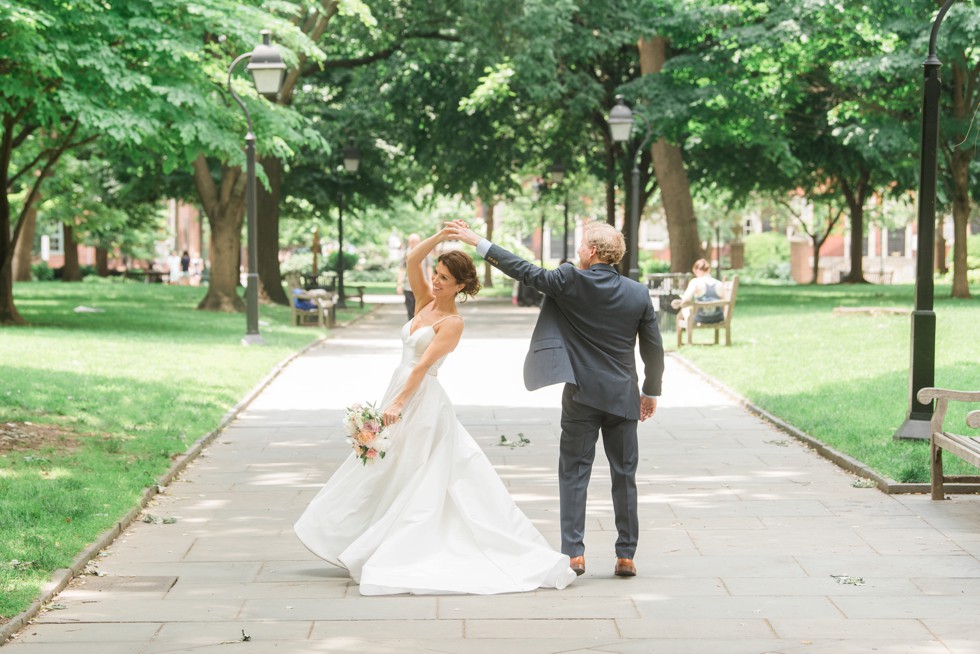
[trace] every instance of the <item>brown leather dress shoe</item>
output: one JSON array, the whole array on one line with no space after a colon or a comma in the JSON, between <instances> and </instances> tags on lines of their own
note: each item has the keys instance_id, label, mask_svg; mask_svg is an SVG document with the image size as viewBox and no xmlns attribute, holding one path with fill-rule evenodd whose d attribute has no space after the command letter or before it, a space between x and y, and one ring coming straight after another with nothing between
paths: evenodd
<instances>
[{"instance_id":1,"label":"brown leather dress shoe","mask_svg":"<svg viewBox=\"0 0 980 654\"><path fill-rule=\"evenodd\" d=\"M579 556L575 557L570 557L570 566L572 570L577 574L575 575L581 576L585 571L585 560L584 556Z\"/></svg>"},{"instance_id":2,"label":"brown leather dress shoe","mask_svg":"<svg viewBox=\"0 0 980 654\"><path fill-rule=\"evenodd\" d=\"M636 568L632 559L624 558L618 558L615 567L615 575L621 577L631 577L636 576Z\"/></svg>"}]
</instances>

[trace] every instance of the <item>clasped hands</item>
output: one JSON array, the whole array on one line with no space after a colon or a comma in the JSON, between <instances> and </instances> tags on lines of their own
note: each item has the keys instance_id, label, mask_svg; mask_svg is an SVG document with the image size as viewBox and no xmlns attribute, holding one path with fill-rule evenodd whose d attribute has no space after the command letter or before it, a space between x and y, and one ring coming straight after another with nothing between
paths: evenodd
<instances>
[{"instance_id":1,"label":"clasped hands","mask_svg":"<svg viewBox=\"0 0 980 654\"><path fill-rule=\"evenodd\" d=\"M481 237L473 231L463 219L456 219L444 223L443 232L448 239L461 241L472 246L476 246L479 242Z\"/></svg>"}]
</instances>

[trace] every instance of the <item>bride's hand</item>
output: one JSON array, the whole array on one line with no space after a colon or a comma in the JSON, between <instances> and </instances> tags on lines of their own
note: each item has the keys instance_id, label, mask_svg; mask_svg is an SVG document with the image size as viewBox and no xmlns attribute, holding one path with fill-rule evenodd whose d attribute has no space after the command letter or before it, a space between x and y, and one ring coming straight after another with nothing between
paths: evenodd
<instances>
[{"instance_id":1,"label":"bride's hand","mask_svg":"<svg viewBox=\"0 0 980 654\"><path fill-rule=\"evenodd\" d=\"M384 427L390 426L401 420L402 414L402 405L398 403L393 403L384 410L382 415Z\"/></svg>"}]
</instances>

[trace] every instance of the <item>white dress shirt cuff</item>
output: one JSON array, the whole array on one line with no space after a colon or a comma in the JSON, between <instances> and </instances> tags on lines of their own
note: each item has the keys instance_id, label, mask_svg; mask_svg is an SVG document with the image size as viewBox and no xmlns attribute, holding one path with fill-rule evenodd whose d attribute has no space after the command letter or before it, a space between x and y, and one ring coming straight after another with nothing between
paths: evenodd
<instances>
[{"instance_id":1,"label":"white dress shirt cuff","mask_svg":"<svg viewBox=\"0 0 980 654\"><path fill-rule=\"evenodd\" d=\"M476 251L480 256L485 258L492 244L488 239L482 238L476 246Z\"/></svg>"}]
</instances>

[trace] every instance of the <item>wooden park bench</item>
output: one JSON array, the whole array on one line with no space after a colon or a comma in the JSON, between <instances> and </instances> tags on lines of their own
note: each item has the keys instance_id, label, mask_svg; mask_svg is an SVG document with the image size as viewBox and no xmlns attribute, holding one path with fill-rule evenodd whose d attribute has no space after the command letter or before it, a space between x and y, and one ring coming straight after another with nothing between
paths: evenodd
<instances>
[{"instance_id":1,"label":"wooden park bench","mask_svg":"<svg viewBox=\"0 0 980 654\"><path fill-rule=\"evenodd\" d=\"M293 324L298 326L315 324L323 328L334 327L336 323L336 295L332 292L322 289L316 289L305 291L297 289L293 292L291 303Z\"/></svg>"},{"instance_id":2,"label":"wooden park bench","mask_svg":"<svg viewBox=\"0 0 980 654\"><path fill-rule=\"evenodd\" d=\"M693 332L697 329L714 329L714 344L719 344L719 337L722 329L725 333L725 345L731 345L731 324L734 306L737 298L738 280L738 275L734 275L731 280L722 280L722 299L713 301L695 302L685 306L690 306L690 314L686 320L680 313L676 318L676 332L678 349L682 346L684 332L687 331L687 345L693 345ZM698 312L712 309L719 306L723 313L723 319L719 322L699 322L697 318Z\"/></svg>"},{"instance_id":3,"label":"wooden park bench","mask_svg":"<svg viewBox=\"0 0 980 654\"><path fill-rule=\"evenodd\" d=\"M325 271L318 273L316 277L300 273L300 278L303 286L306 290L323 289L331 292L336 295L337 279L337 273L332 271ZM345 281L344 288L344 301L349 301L358 300L360 308L364 307L365 286L351 285Z\"/></svg>"},{"instance_id":4,"label":"wooden park bench","mask_svg":"<svg viewBox=\"0 0 980 654\"><path fill-rule=\"evenodd\" d=\"M958 476L954 475L944 476L942 456L944 451L959 458L975 467L980 468L980 438L956 434L943 430L943 424L950 401L973 403L980 403L980 392L959 391L936 388L922 388L917 395L917 400L925 405L935 399L936 405L930 424L931 494L933 500L945 500L944 487L946 483L967 485L957 489L958 492L973 493L980 492L980 475ZM980 428L980 410L974 410L966 414L966 424L975 429Z\"/></svg>"}]
</instances>

